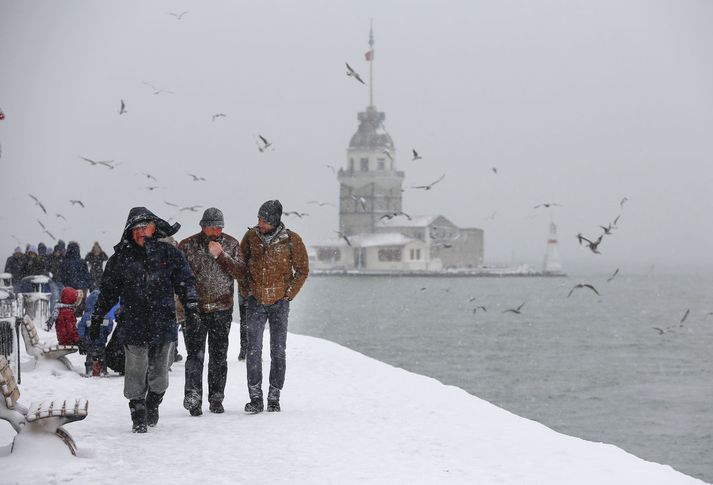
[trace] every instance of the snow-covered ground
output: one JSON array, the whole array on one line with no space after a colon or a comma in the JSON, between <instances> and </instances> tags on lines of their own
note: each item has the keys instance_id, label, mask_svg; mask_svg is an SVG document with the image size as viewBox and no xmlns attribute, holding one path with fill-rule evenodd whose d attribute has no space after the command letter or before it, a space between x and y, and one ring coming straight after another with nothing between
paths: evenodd
<instances>
[{"instance_id":1,"label":"snow-covered ground","mask_svg":"<svg viewBox=\"0 0 713 485\"><path fill-rule=\"evenodd\" d=\"M241 410L247 399L244 362L237 362L238 334L236 324L232 333L224 415L212 415L204 402L204 416L192 417L182 408L183 362L174 365L159 424L144 435L132 434L128 405L122 394L123 377L85 378L52 362L41 362L35 370L23 372L20 402L26 404L42 398L83 396L90 400L89 416L83 421L66 425L79 447L78 456L73 458L66 449L42 442L0 459L0 484L65 483L69 484L184 483L336 483L592 484L653 485L699 484L703 482L677 472L670 467L642 460L614 446L586 441L557 433L538 423L512 414L455 387L388 365L328 341L294 334L288 336L288 373L282 400L283 412L247 415ZM0 454L6 453L12 432L7 423L0 423ZM72 356L77 371L83 368L81 355Z\"/></svg>"}]
</instances>

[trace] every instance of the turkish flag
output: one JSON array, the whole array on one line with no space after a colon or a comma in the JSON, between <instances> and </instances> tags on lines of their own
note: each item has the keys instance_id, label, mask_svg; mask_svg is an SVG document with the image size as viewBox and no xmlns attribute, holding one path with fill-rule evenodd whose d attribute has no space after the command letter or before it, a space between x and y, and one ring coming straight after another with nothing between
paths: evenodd
<instances>
[{"instance_id":1,"label":"turkish flag","mask_svg":"<svg viewBox=\"0 0 713 485\"><path fill-rule=\"evenodd\" d=\"M368 62L369 61L373 60L374 55L374 51L373 50L369 50L369 51L365 53L365 58Z\"/></svg>"}]
</instances>

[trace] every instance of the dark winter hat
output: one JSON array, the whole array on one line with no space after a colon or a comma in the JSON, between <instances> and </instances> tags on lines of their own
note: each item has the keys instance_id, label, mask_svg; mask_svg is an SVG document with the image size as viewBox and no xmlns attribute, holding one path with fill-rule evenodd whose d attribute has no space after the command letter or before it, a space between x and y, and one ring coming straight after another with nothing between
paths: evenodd
<instances>
[{"instance_id":1,"label":"dark winter hat","mask_svg":"<svg viewBox=\"0 0 713 485\"><path fill-rule=\"evenodd\" d=\"M258 216L264 220L273 227L278 226L281 220L282 210L282 206L278 199L266 201L260 208L258 212Z\"/></svg>"},{"instance_id":2,"label":"dark winter hat","mask_svg":"<svg viewBox=\"0 0 713 485\"><path fill-rule=\"evenodd\" d=\"M214 207L212 207L205 210L203 214L202 218L199 224L202 227L217 227L224 228L224 219L222 211Z\"/></svg>"}]
</instances>

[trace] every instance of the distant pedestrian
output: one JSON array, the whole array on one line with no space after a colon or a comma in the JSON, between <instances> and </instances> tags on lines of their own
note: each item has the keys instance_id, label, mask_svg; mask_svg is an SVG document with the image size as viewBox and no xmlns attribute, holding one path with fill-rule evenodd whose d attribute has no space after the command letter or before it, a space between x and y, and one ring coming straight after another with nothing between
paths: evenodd
<instances>
[{"instance_id":1,"label":"distant pedestrian","mask_svg":"<svg viewBox=\"0 0 713 485\"><path fill-rule=\"evenodd\" d=\"M198 324L186 322L184 332L187 354L185 366L185 379L184 406L192 416L202 415L202 386L206 341L208 341L208 392L209 410L214 413L224 413L223 401L228 369L227 357L234 302L234 280L245 276L245 264L242 257L239 241L233 237L223 232L224 222L223 214L219 209L213 207L206 209L200 222L201 231L179 243L179 248L184 252L196 278L199 301L200 318Z\"/></svg>"},{"instance_id":2,"label":"distant pedestrian","mask_svg":"<svg viewBox=\"0 0 713 485\"><path fill-rule=\"evenodd\" d=\"M41 260L40 260L36 246L30 245L26 251L22 273L24 278L28 276L43 275L44 273L44 267Z\"/></svg>"},{"instance_id":3,"label":"distant pedestrian","mask_svg":"<svg viewBox=\"0 0 713 485\"><path fill-rule=\"evenodd\" d=\"M268 200L258 210L258 225L248 230L240 243L247 267L247 274L239 288L247 303L247 326L248 348L246 367L250 401L245 406L245 411L253 414L263 411L262 372L262 358L263 336L266 321L269 321L271 361L267 402L267 411L280 412L280 394L284 384L286 368L286 345L288 318L290 303L301 289L309 273L308 256L301 237L296 233L286 228L281 221L282 207L278 200Z\"/></svg>"},{"instance_id":4,"label":"distant pedestrian","mask_svg":"<svg viewBox=\"0 0 713 485\"><path fill-rule=\"evenodd\" d=\"M96 304L89 329L89 336L93 339L98 338L105 314L121 299L122 305L121 329L124 342L125 362L124 396L129 400L133 432L145 433L148 426L155 426L159 419L159 407L168 386L168 369L173 360L177 329L174 294L178 295L185 309L187 325L199 325L198 298L193 273L181 251L156 239L176 234L181 225L177 223L171 225L144 207L135 207L130 210L121 240L114 248L115 252L108 260L102 279L100 294Z\"/></svg>"},{"instance_id":5,"label":"distant pedestrian","mask_svg":"<svg viewBox=\"0 0 713 485\"><path fill-rule=\"evenodd\" d=\"M109 259L106 254L102 249L98 242L94 242L93 246L90 252L85 256L85 260L89 267L89 272L92 290L98 289L100 285L103 272L103 263Z\"/></svg>"},{"instance_id":6,"label":"distant pedestrian","mask_svg":"<svg viewBox=\"0 0 713 485\"><path fill-rule=\"evenodd\" d=\"M19 283L24 275L23 271L25 255L24 255L20 246L17 246L12 255L7 258L3 272L12 274L13 287L14 287L16 292L19 287Z\"/></svg>"},{"instance_id":7,"label":"distant pedestrian","mask_svg":"<svg viewBox=\"0 0 713 485\"><path fill-rule=\"evenodd\" d=\"M79 243L72 241L68 244L66 253L60 266L56 280L64 286L68 286L88 292L91 282L86 262L81 257Z\"/></svg>"},{"instance_id":8,"label":"distant pedestrian","mask_svg":"<svg viewBox=\"0 0 713 485\"><path fill-rule=\"evenodd\" d=\"M62 262L64 257L63 253L63 249L58 243L54 247L53 252L46 257L45 265L49 275L56 281L59 273L59 268Z\"/></svg>"},{"instance_id":9,"label":"distant pedestrian","mask_svg":"<svg viewBox=\"0 0 713 485\"><path fill-rule=\"evenodd\" d=\"M47 268L48 260L47 246L42 242L40 242L37 247L38 251L38 257L42 266L43 270L42 274L48 275L48 266Z\"/></svg>"}]
</instances>

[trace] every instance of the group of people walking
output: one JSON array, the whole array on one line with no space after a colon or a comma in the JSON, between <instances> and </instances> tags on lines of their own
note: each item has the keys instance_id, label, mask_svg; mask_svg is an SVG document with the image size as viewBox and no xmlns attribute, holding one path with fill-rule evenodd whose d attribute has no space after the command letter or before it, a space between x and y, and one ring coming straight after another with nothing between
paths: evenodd
<instances>
[{"instance_id":1,"label":"group of people walking","mask_svg":"<svg viewBox=\"0 0 713 485\"><path fill-rule=\"evenodd\" d=\"M285 381L287 324L290 303L302 288L309 271L307 252L300 236L281 223L282 207L278 200L269 200L259 208L257 225L249 229L240 241L224 231L224 216L218 208L208 208L200 221L201 230L175 246L161 240L172 236L181 228L178 223L170 224L144 207L134 207L129 213L120 242L114 248L115 252L107 261L88 331L90 336L98 336L106 315L118 301L122 317L122 332L125 354L124 396L128 399L134 433L143 433L158 423L160 406L168 385L168 371L173 359L178 331L177 307L184 317L183 330L187 353L183 405L193 417L203 413L203 372L207 341L208 345L208 388L207 397L210 413L222 413L227 377L228 340L234 306L235 280L238 284L241 315L241 357L246 359L249 402L244 407L246 413L259 413L265 409L262 386L262 347L265 324L269 322L271 363L267 396L267 411L280 412L280 394Z\"/></svg>"},{"instance_id":2,"label":"group of people walking","mask_svg":"<svg viewBox=\"0 0 713 485\"><path fill-rule=\"evenodd\" d=\"M4 272L13 274L13 282L16 290L20 291L20 286L25 278L29 276L42 275L50 276L54 282L62 286L66 286L85 291L99 288L103 272L103 264L108 259L98 242L95 242L90 252L82 260L79 243L72 241L67 245L60 239L49 254L47 245L41 242L36 246L27 243L24 253L21 247L16 247L13 253L6 261Z\"/></svg>"}]
</instances>

